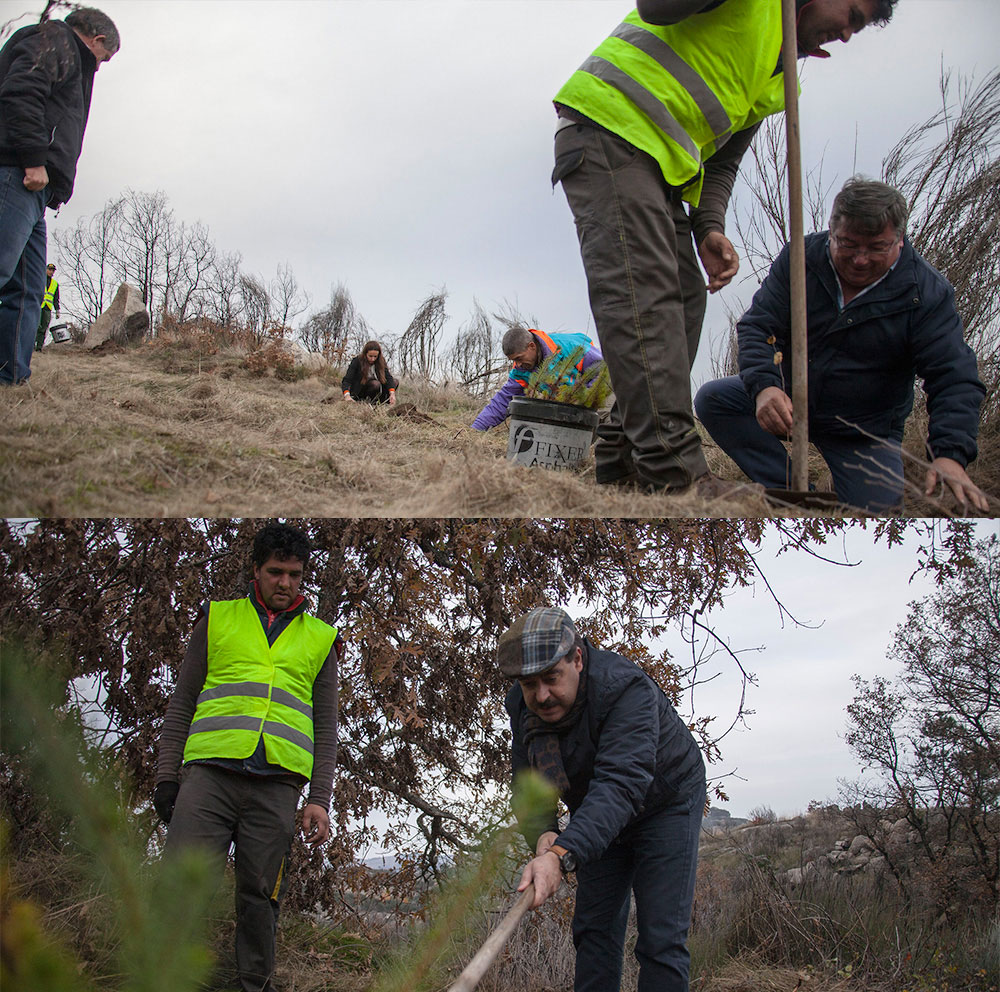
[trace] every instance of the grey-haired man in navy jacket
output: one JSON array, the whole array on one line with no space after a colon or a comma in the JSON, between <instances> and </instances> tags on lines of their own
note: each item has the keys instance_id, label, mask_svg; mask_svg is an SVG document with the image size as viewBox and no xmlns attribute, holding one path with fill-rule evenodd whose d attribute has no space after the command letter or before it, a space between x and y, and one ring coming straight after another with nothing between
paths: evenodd
<instances>
[{"instance_id":1,"label":"grey-haired man in navy jacket","mask_svg":"<svg viewBox=\"0 0 1000 992\"><path fill-rule=\"evenodd\" d=\"M71 198L87 122L95 76L101 64L110 60L120 47L119 33L109 17L95 8L78 7L62 21L47 20L17 30L0 51L0 386L17 384L27 381L45 288L46 256L45 207L56 209Z\"/></svg>"},{"instance_id":2,"label":"grey-haired man in navy jacket","mask_svg":"<svg viewBox=\"0 0 1000 992\"><path fill-rule=\"evenodd\" d=\"M926 494L946 483L962 506L988 511L987 498L969 477L965 468L976 458L980 407L986 391L978 377L976 356L966 342L951 283L915 251L906 236L907 203L898 191L884 183L853 176L835 197L828 231L809 235L805 242L808 356L808 432L829 466L839 500L875 513L901 506L904 488L901 446L905 422L913 407L915 374L923 380L928 416ZM737 327L740 375L705 383L695 398L695 411L713 438L753 481L775 488L788 488L789 460L781 441L792 429L789 246L784 247Z\"/></svg>"}]
</instances>

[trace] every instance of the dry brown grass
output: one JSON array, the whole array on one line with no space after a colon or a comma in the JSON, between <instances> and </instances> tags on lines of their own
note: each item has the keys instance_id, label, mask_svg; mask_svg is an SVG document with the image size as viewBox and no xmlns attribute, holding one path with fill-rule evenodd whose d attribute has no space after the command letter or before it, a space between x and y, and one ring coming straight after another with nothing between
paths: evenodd
<instances>
[{"instance_id":1,"label":"dry brown grass","mask_svg":"<svg viewBox=\"0 0 1000 992\"><path fill-rule=\"evenodd\" d=\"M692 992L857 992L857 986L844 979L819 976L807 970L771 967L741 960L731 962L717 975L705 976L691 984Z\"/></svg>"},{"instance_id":2,"label":"dry brown grass","mask_svg":"<svg viewBox=\"0 0 1000 992\"><path fill-rule=\"evenodd\" d=\"M575 472L557 474L507 463L505 428L480 434L468 427L481 404L455 390L401 386L400 403L413 403L421 417L393 416L388 409L341 401L338 371L331 369L286 381L247 366L245 354L207 339L203 342L154 342L129 351L97 355L75 344L51 348L35 356L31 381L23 387L0 390L0 413L5 425L0 446L0 503L5 516L173 516L310 515L335 516L577 516L585 517L774 516L779 514L754 493L708 503L692 494L668 497L595 486L592 459ZM742 477L733 464L708 442L707 451L713 469L730 480ZM907 512L916 516L948 513L948 505L908 501ZM824 467L818 460L814 474L822 489Z\"/></svg>"},{"instance_id":3,"label":"dry brown grass","mask_svg":"<svg viewBox=\"0 0 1000 992\"><path fill-rule=\"evenodd\" d=\"M591 463L578 472L557 474L506 462L506 433L501 429L481 434L468 428L479 404L450 391L400 390L400 402L413 401L430 422L391 415L389 409L341 401L338 374L332 370L290 382L250 374L240 353L153 345L99 356L73 344L37 353L28 385L0 391L0 415L5 423L0 451L0 502L5 515L239 516L243 515L406 516L758 516L770 513L761 498L707 503L693 496L664 497L596 487Z\"/></svg>"}]
</instances>

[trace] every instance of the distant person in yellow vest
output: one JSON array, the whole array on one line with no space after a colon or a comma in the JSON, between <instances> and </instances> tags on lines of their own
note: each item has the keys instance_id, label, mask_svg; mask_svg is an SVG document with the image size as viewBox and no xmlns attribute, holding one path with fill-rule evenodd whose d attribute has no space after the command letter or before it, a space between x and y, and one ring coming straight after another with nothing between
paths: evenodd
<instances>
[{"instance_id":1,"label":"distant person in yellow vest","mask_svg":"<svg viewBox=\"0 0 1000 992\"><path fill-rule=\"evenodd\" d=\"M243 992L270 992L275 962L275 936L280 903L288 881L287 859L295 832L295 815L303 785L310 785L301 825L307 845L324 843L330 832L329 810L337 744L337 671L341 640L337 629L309 614L300 587L311 550L305 533L287 525L269 524L256 535L252 555L254 578L245 599L207 602L192 634L165 717L161 734L154 797L155 810L168 826L167 856L181 848L200 847L223 864L235 839L236 913L236 961Z\"/></svg>"},{"instance_id":2,"label":"distant person in yellow vest","mask_svg":"<svg viewBox=\"0 0 1000 992\"><path fill-rule=\"evenodd\" d=\"M59 286L54 276L56 265L49 263L46 270L47 274L46 287L41 309L40 320L36 335L35 350L41 352L46 334L54 310L58 320L60 310L59 295Z\"/></svg>"},{"instance_id":3,"label":"distant person in yellow vest","mask_svg":"<svg viewBox=\"0 0 1000 992\"><path fill-rule=\"evenodd\" d=\"M699 342L707 295L727 285L737 273L739 257L725 233L725 215L739 164L762 119L783 109L782 22L780 0L638 0L638 5L567 81L554 99L558 115L552 183L561 182L575 219L596 328L617 401L608 424L602 425L595 451L597 482L679 492L693 485L707 499L724 495L735 486L710 476L692 414L690 372ZM798 0L797 36L799 55L827 56L820 45L848 39L871 23L887 23L897 0ZM709 279L706 287L693 246Z\"/></svg>"}]
</instances>

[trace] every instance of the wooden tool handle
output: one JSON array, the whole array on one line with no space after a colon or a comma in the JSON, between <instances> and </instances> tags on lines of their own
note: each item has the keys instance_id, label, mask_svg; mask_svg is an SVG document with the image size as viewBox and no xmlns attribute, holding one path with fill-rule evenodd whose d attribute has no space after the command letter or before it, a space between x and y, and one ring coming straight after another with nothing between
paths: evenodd
<instances>
[{"instance_id":1,"label":"wooden tool handle","mask_svg":"<svg viewBox=\"0 0 1000 992\"><path fill-rule=\"evenodd\" d=\"M520 921L530 908L534 898L534 886L530 883L518 900L495 929L489 936L449 990L449 992L471 992L481 980Z\"/></svg>"},{"instance_id":2,"label":"wooden tool handle","mask_svg":"<svg viewBox=\"0 0 1000 992\"><path fill-rule=\"evenodd\" d=\"M789 207L790 281L793 423L792 438L792 490L808 491L808 373L805 278L804 223L802 199L802 178L798 100L797 60L798 54L795 0L782 0L783 30L782 60L785 101L787 166Z\"/></svg>"}]
</instances>

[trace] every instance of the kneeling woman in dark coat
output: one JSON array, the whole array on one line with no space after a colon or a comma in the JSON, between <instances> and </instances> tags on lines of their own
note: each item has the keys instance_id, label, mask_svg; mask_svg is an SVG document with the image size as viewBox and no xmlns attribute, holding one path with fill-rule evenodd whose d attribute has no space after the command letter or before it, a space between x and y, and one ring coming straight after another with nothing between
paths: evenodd
<instances>
[{"instance_id":1,"label":"kneeling woman in dark coat","mask_svg":"<svg viewBox=\"0 0 1000 992\"><path fill-rule=\"evenodd\" d=\"M373 404L380 403L396 404L395 391L399 383L388 370L380 345L374 341L369 341L364 346L360 354L353 358L342 381L343 396L346 401L365 400Z\"/></svg>"}]
</instances>

